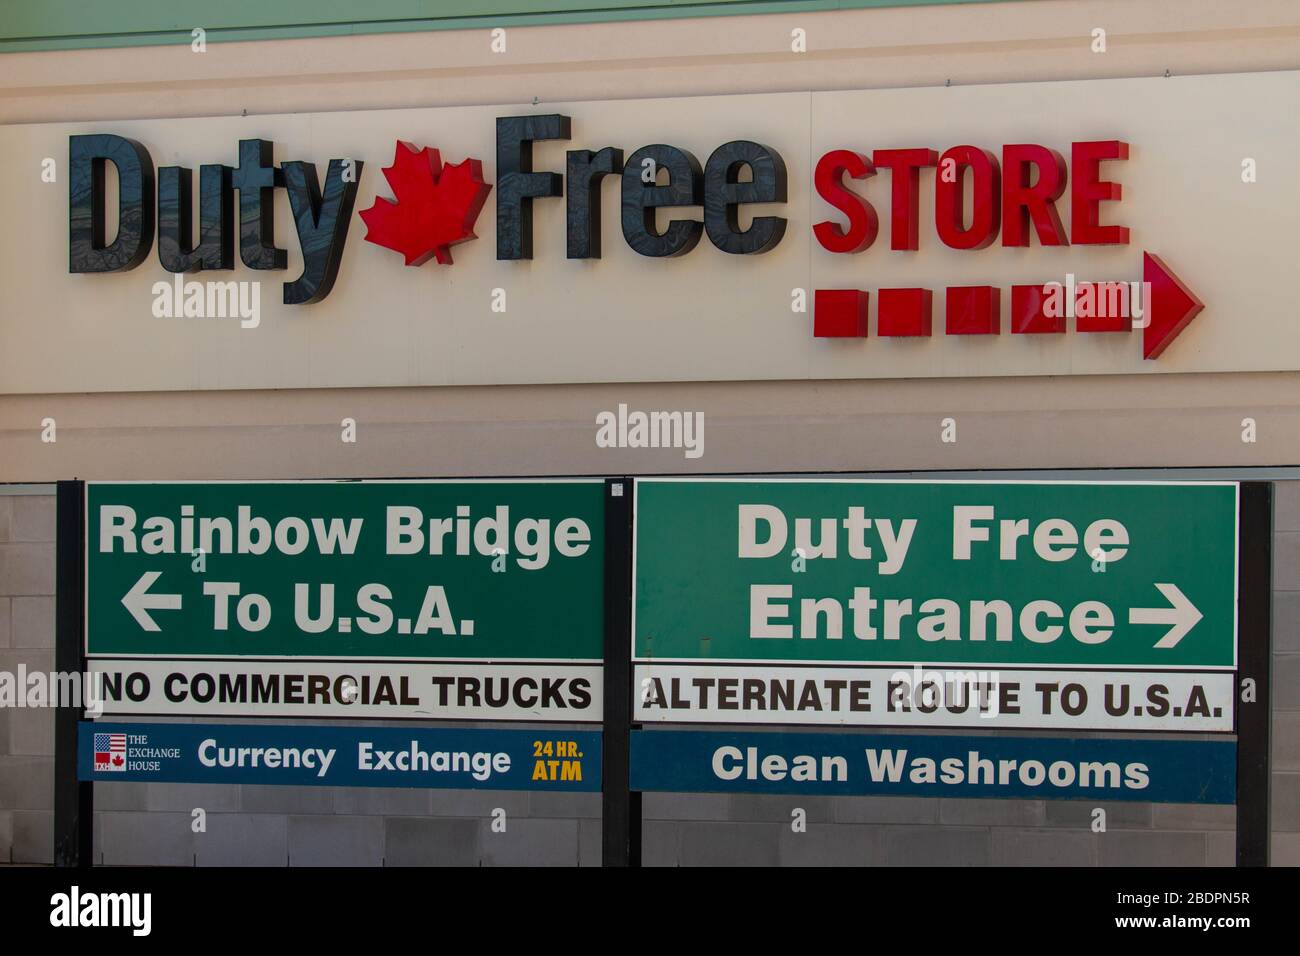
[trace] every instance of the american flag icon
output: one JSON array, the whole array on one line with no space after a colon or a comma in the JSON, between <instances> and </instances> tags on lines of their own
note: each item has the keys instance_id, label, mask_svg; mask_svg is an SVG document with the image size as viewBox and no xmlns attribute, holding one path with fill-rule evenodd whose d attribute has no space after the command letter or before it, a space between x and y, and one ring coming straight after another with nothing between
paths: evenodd
<instances>
[{"instance_id":1,"label":"american flag icon","mask_svg":"<svg viewBox=\"0 0 1300 956\"><path fill-rule=\"evenodd\" d=\"M95 733L94 738L94 771L99 772L126 772L126 734Z\"/></svg>"}]
</instances>

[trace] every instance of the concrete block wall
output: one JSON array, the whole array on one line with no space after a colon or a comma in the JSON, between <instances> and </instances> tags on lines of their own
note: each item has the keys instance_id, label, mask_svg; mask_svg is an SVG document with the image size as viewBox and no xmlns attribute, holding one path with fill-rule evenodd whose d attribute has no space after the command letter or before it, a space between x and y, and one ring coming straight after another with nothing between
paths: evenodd
<instances>
[{"instance_id":1,"label":"concrete block wall","mask_svg":"<svg viewBox=\"0 0 1300 956\"><path fill-rule=\"evenodd\" d=\"M646 794L644 798L643 863L648 866L739 865L842 865L865 866L934 865L1127 866L1131 865L1230 866L1235 862L1235 807L1020 800L866 797L786 797L738 795ZM1095 807L1105 809L1105 833L1091 830ZM807 830L795 832L792 813L802 808Z\"/></svg>"},{"instance_id":2,"label":"concrete block wall","mask_svg":"<svg viewBox=\"0 0 1300 956\"><path fill-rule=\"evenodd\" d=\"M53 495L0 495L0 672L17 675L19 668L49 673L54 667L54 568L55 502ZM53 851L53 796L54 710L47 708L4 708L0 708L0 863L51 863Z\"/></svg>"},{"instance_id":3,"label":"concrete block wall","mask_svg":"<svg viewBox=\"0 0 1300 956\"><path fill-rule=\"evenodd\" d=\"M406 866L587 865L600 863L600 794L539 794L373 788L319 788L119 783L96 783L95 862L108 865ZM195 809L204 810L204 828L195 833ZM496 810L504 810L504 831L494 828Z\"/></svg>"},{"instance_id":4,"label":"concrete block wall","mask_svg":"<svg viewBox=\"0 0 1300 956\"><path fill-rule=\"evenodd\" d=\"M96 785L95 862L113 865L598 865L601 847L599 794L544 794L406 790L102 783ZM1233 865L1235 850L1235 807L1106 803L1106 832L1092 832L1092 802L663 794L644 795L643 859L646 865ZM1272 862L1300 866L1300 485L1299 481L1276 483L1273 653L1272 798ZM54 495L0 495L0 670L53 669ZM0 864L52 862L53 710L0 709ZM793 832L791 811L797 807L806 811L806 832ZM206 832L193 832L193 810L206 812ZM505 810L505 833L493 831L493 810Z\"/></svg>"},{"instance_id":5,"label":"concrete block wall","mask_svg":"<svg viewBox=\"0 0 1300 956\"><path fill-rule=\"evenodd\" d=\"M1271 862L1276 865L1300 866L1300 481L1274 483L1274 529L1272 659L1271 796Z\"/></svg>"}]
</instances>

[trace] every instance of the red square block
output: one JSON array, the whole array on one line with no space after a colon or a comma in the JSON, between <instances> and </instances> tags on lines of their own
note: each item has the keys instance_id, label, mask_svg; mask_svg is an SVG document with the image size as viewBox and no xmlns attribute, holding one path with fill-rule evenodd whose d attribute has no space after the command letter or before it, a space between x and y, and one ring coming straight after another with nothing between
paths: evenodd
<instances>
[{"instance_id":1,"label":"red square block","mask_svg":"<svg viewBox=\"0 0 1300 956\"><path fill-rule=\"evenodd\" d=\"M814 337L868 337L868 308L869 292L850 289L819 290L814 292Z\"/></svg>"},{"instance_id":2,"label":"red square block","mask_svg":"<svg viewBox=\"0 0 1300 956\"><path fill-rule=\"evenodd\" d=\"M879 289L878 310L878 336L930 336L932 320L932 290L921 288Z\"/></svg>"},{"instance_id":3,"label":"red square block","mask_svg":"<svg viewBox=\"0 0 1300 956\"><path fill-rule=\"evenodd\" d=\"M1000 335L1000 314L1001 310L1000 287L986 286L948 287L946 294L946 333L950 335Z\"/></svg>"},{"instance_id":4,"label":"red square block","mask_svg":"<svg viewBox=\"0 0 1300 956\"><path fill-rule=\"evenodd\" d=\"M1067 330L1063 294L1057 296L1056 301L1062 305L1052 310L1060 314L1048 316L1045 311L1048 298L1048 290L1046 286L1038 285L1013 285L1012 289L1011 310L1011 332L1018 334L1063 333Z\"/></svg>"},{"instance_id":5,"label":"red square block","mask_svg":"<svg viewBox=\"0 0 1300 956\"><path fill-rule=\"evenodd\" d=\"M1130 300L1131 288L1128 282L1103 282L1099 283L1077 283L1076 288L1075 315L1077 332L1128 332L1132 330L1132 304Z\"/></svg>"}]
</instances>

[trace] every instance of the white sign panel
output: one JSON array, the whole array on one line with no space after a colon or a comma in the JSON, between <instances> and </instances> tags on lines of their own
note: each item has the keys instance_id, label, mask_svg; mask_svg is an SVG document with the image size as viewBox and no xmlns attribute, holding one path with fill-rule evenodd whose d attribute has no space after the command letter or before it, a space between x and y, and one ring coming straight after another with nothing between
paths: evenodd
<instances>
[{"instance_id":1,"label":"white sign panel","mask_svg":"<svg viewBox=\"0 0 1300 956\"><path fill-rule=\"evenodd\" d=\"M602 718L602 667L540 664L512 665L406 662L240 661L168 661L133 659L96 659L90 664L104 714L115 716L142 715L402 719L530 720L560 722L599 722Z\"/></svg>"},{"instance_id":2,"label":"white sign panel","mask_svg":"<svg viewBox=\"0 0 1300 956\"><path fill-rule=\"evenodd\" d=\"M1300 149L1300 125L1281 121L1300 107L1300 73L1270 73L850 91L15 126L0 128L8 174L0 181L0 260L13 263L0 332L0 390L9 393L560 383L1106 374L1300 369L1300 327L1284 277L1293 267L1300 196L1289 172ZM141 144L156 172L167 165L189 168L196 193L202 164L240 167L240 140L269 140L274 164L313 164L327 200L330 162L357 173L355 201L333 288L316 302L286 305L283 288L303 273L302 247L286 187L273 188L274 245L287 253L284 270L248 268L236 235L232 269L186 273L178 278L162 267L155 227L143 262L126 272L69 274L69 137L122 136ZM491 190L476 218L461 204L457 229L477 235L416 266L393 248L367 241L366 210L436 201L384 178L402 142L439 149L444 171L474 158ZM738 141L761 145L785 166L785 200L716 210L713 228L679 256L645 256L625 240L621 205L668 171L636 159L640 148L661 143L693 155L702 169L697 193L679 176L687 206L633 209L633 218L660 232L672 221L705 221L706 203L743 193L749 167L709 166L720 146ZM501 188L499 118L566 116L567 138L537 139L531 145L531 170L554 175L562 194L531 199L531 258L499 259L498 216L520 192ZM835 179L871 204L879 232L862 251L831 252L814 234L815 224L851 222L815 185L818 162L838 151L874 161L875 175ZM938 204L957 155L976 163L986 153L1002 165L998 189L963 165L962 230L996 210L999 221L982 248L954 248ZM1123 329L1102 332L1077 314L1072 296L1090 283L1133 283L1152 300L1127 309ZM1059 326L1015 329L1022 288L1053 285L1072 293ZM864 292L833 317L853 321L860 300L866 336L816 336L817 292ZM1025 145L1062 157L1050 212L1021 202L1051 164L1021 168ZM786 220L784 233L762 253L727 252L717 232L740 234L773 215ZM570 258L573 224L600 224L599 257ZM208 281L239 282L226 317L209 308ZM590 179L607 147L635 168ZM997 289L996 306L976 295L951 314L952 289ZM994 308L998 332L971 333L971 317ZM1169 326L1155 357L1144 324L1152 318ZM1120 143L1125 157L1098 160L1087 144ZM598 199L599 211L565 205L581 187ZM1095 244L1109 225L1127 230L1127 242ZM105 243L118 233L116 203L109 201ZM1054 214L1062 243L1043 246ZM115 200L118 179L110 163L104 186ZM922 157L909 190L908 155ZM427 234L425 245L464 235ZM296 165L299 202L309 193ZM1029 245L1006 245L1019 232Z\"/></svg>"},{"instance_id":3,"label":"white sign panel","mask_svg":"<svg viewBox=\"0 0 1300 956\"><path fill-rule=\"evenodd\" d=\"M637 664L635 670L634 722L822 725L949 728L1231 732L1233 728L1233 674L1225 673L1053 670L911 667L775 667Z\"/></svg>"}]
</instances>

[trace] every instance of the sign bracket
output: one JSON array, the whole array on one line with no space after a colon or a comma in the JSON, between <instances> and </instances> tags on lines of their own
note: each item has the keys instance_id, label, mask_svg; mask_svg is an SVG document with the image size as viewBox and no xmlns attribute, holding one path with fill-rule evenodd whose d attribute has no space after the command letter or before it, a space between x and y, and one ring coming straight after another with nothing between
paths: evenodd
<instances>
[{"instance_id":1,"label":"sign bracket","mask_svg":"<svg viewBox=\"0 0 1300 956\"><path fill-rule=\"evenodd\" d=\"M85 597L84 582L85 528L85 482L78 480L60 480L56 486L57 523L56 540L56 620L55 671L61 674L86 674L84 650ZM54 865L60 867L85 869L93 866L93 782L77 780L78 723L83 717L83 708L78 706L58 706L55 715L54 799ZM89 687L83 684L83 696Z\"/></svg>"},{"instance_id":2,"label":"sign bracket","mask_svg":"<svg viewBox=\"0 0 1300 956\"><path fill-rule=\"evenodd\" d=\"M1270 688L1271 674L1273 485L1268 482L1241 482L1239 506L1239 577L1238 610L1239 655L1236 692L1237 780L1236 866L1241 867L1268 866L1270 834ZM1254 681L1254 701L1247 703L1241 699L1246 679Z\"/></svg>"},{"instance_id":3,"label":"sign bracket","mask_svg":"<svg viewBox=\"0 0 1300 956\"><path fill-rule=\"evenodd\" d=\"M641 793L630 790L630 739L633 690L631 652L632 535L633 479L629 477L608 478L605 483L604 672L604 703L603 752L604 784L602 798L602 865L608 867L639 867L641 855Z\"/></svg>"}]
</instances>

